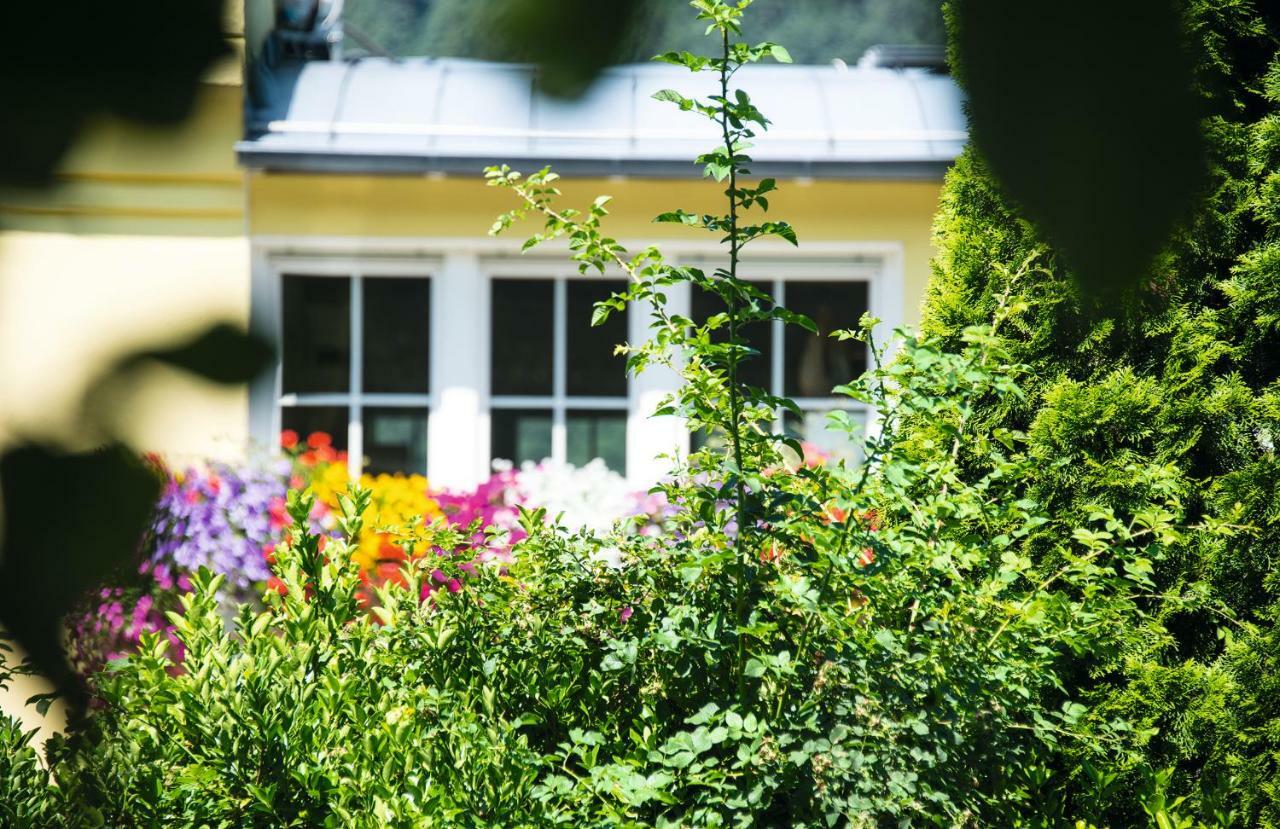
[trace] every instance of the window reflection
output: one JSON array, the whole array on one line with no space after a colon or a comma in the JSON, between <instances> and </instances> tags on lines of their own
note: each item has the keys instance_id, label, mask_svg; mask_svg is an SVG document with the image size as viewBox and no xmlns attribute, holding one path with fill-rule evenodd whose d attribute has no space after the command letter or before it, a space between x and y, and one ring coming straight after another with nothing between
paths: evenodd
<instances>
[{"instance_id":1,"label":"window reflection","mask_svg":"<svg viewBox=\"0 0 1280 829\"><path fill-rule=\"evenodd\" d=\"M427 470L427 435L428 409L415 407L370 407L363 410L365 471L371 474L392 473L414 473L425 474Z\"/></svg>"},{"instance_id":2,"label":"window reflection","mask_svg":"<svg viewBox=\"0 0 1280 829\"><path fill-rule=\"evenodd\" d=\"M508 460L518 465L527 461L536 463L552 456L552 414L549 410L527 409L495 409L491 415L491 456L495 459Z\"/></svg>"}]
</instances>

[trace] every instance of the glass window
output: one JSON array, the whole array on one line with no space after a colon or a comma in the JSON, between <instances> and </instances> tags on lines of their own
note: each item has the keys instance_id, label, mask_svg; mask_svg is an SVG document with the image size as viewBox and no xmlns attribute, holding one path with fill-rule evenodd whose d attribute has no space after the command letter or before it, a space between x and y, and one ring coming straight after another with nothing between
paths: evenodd
<instances>
[{"instance_id":1,"label":"glass window","mask_svg":"<svg viewBox=\"0 0 1280 829\"><path fill-rule=\"evenodd\" d=\"M425 474L427 467L427 433L428 409L418 407L371 407L363 409L365 471L373 474L403 472Z\"/></svg>"},{"instance_id":2,"label":"glass window","mask_svg":"<svg viewBox=\"0 0 1280 829\"><path fill-rule=\"evenodd\" d=\"M566 422L567 445L566 450L566 461L575 466L582 466L596 458L602 458L609 468L625 476L626 470L626 425L627 415L626 411L574 410L567 413Z\"/></svg>"},{"instance_id":3,"label":"glass window","mask_svg":"<svg viewBox=\"0 0 1280 829\"><path fill-rule=\"evenodd\" d=\"M628 383L624 358L613 354L616 346L626 341L628 330L627 311L613 314L603 326L591 326L595 304L626 286L618 279L493 279L491 290L491 457L516 463L549 460L581 465L600 457L614 471L625 472Z\"/></svg>"},{"instance_id":4,"label":"glass window","mask_svg":"<svg viewBox=\"0 0 1280 829\"><path fill-rule=\"evenodd\" d=\"M555 311L554 284L552 280L498 279L493 281L491 295L491 389L493 395L549 395L553 393L553 366Z\"/></svg>"},{"instance_id":5,"label":"glass window","mask_svg":"<svg viewBox=\"0 0 1280 829\"><path fill-rule=\"evenodd\" d=\"M827 429L827 414L838 409L849 411L849 417L865 426L865 412L849 399L832 394L832 389L859 376L867 367L867 347L859 341L838 341L827 336L835 330L856 328L863 313L868 310L869 293L866 281L847 280L775 280L760 284L790 310L807 315L820 329L817 336L797 326L777 326L768 322L751 324L745 333L751 346L762 353L740 365L741 381L797 400L804 416L779 412L781 429L834 460L856 460L860 449L860 436ZM692 303L693 319L700 321L724 310L723 303L713 293L695 292ZM704 446L718 447L722 441L699 432L691 434L691 448L696 450ZM781 376L774 377L771 357L780 350ZM728 336L721 328L717 340Z\"/></svg>"},{"instance_id":6,"label":"glass window","mask_svg":"<svg viewBox=\"0 0 1280 829\"><path fill-rule=\"evenodd\" d=\"M866 371L866 345L856 340L839 341L828 336L832 331L856 328L861 317L867 309L868 290L865 282L846 281L796 282L786 284L786 307L813 320L820 333L816 336L797 326L788 326L785 335L785 392L786 396L806 398L831 396L833 387L847 383Z\"/></svg>"},{"instance_id":7,"label":"glass window","mask_svg":"<svg viewBox=\"0 0 1280 829\"><path fill-rule=\"evenodd\" d=\"M429 391L430 346L429 339L430 304L430 281L418 278L364 278L363 283L363 391L371 393L401 393L424 394Z\"/></svg>"},{"instance_id":8,"label":"glass window","mask_svg":"<svg viewBox=\"0 0 1280 829\"><path fill-rule=\"evenodd\" d=\"M599 326L591 326L595 303L603 300L624 287L621 283L594 279L589 281L570 281L567 286L567 371L566 394L581 396L625 396L627 392L627 378L624 356L614 354L615 347L628 340L628 323L627 312L614 312L605 323Z\"/></svg>"},{"instance_id":9,"label":"glass window","mask_svg":"<svg viewBox=\"0 0 1280 829\"><path fill-rule=\"evenodd\" d=\"M553 418L551 410L525 409L495 409L491 415L492 432L491 453L494 459L508 460L518 465L527 461L537 463L552 456L552 436Z\"/></svg>"},{"instance_id":10,"label":"glass window","mask_svg":"<svg viewBox=\"0 0 1280 829\"><path fill-rule=\"evenodd\" d=\"M282 281L282 374L281 427L304 435L317 431L330 434L334 448L349 452L352 471L426 473L430 381L430 280L422 277L368 277L358 274L349 276L283 276ZM356 329L362 332L358 343L351 336ZM358 388L352 388L354 376L362 378Z\"/></svg>"},{"instance_id":11,"label":"glass window","mask_svg":"<svg viewBox=\"0 0 1280 829\"><path fill-rule=\"evenodd\" d=\"M350 384L350 279L344 278L287 275L283 279L283 392L289 394L348 392Z\"/></svg>"}]
</instances>

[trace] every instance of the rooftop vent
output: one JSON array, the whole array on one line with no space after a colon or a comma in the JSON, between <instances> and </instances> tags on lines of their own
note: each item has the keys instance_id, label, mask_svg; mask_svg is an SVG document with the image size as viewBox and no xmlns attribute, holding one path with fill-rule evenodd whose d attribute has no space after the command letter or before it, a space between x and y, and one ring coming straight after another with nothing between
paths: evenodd
<instances>
[{"instance_id":1,"label":"rooftop vent","mask_svg":"<svg viewBox=\"0 0 1280 829\"><path fill-rule=\"evenodd\" d=\"M907 45L877 44L867 49L857 62L858 68L915 69L922 69L935 72L947 72L945 47L935 45Z\"/></svg>"}]
</instances>

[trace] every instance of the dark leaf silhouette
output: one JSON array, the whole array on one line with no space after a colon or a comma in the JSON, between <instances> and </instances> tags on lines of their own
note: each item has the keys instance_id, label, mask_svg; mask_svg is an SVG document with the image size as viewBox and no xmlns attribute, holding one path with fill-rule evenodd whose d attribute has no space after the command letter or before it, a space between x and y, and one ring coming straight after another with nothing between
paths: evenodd
<instances>
[{"instance_id":1,"label":"dark leaf silhouette","mask_svg":"<svg viewBox=\"0 0 1280 829\"><path fill-rule=\"evenodd\" d=\"M0 183L37 184L46 180L87 119L97 114L113 114L147 123L166 124L178 122L189 113L199 79L215 59L228 52L222 31L223 3L218 0L184 0L177 3L145 0L116 3L76 0L67 4L15 3L6 4L6 58L0 69L0 99L6 109L4 130L0 130Z\"/></svg>"},{"instance_id":2,"label":"dark leaf silhouette","mask_svg":"<svg viewBox=\"0 0 1280 829\"><path fill-rule=\"evenodd\" d=\"M273 352L271 346L260 338L245 333L229 323L219 323L190 339L173 347L140 352L125 359L123 367L130 367L146 360L153 360L174 366L220 384L235 384L249 381L272 360Z\"/></svg>"},{"instance_id":3,"label":"dark leaf silhouette","mask_svg":"<svg viewBox=\"0 0 1280 829\"><path fill-rule=\"evenodd\" d=\"M1190 59L1184 50L1179 13L1171 0L1084 0L1067 4L1042 0L953 0L947 15L951 28L953 68L968 93L972 140L1014 203L1061 253L1083 288L1095 298L1112 297L1140 283L1178 222L1190 212L1204 173L1205 157Z\"/></svg>"},{"instance_id":4,"label":"dark leaf silhouette","mask_svg":"<svg viewBox=\"0 0 1280 829\"><path fill-rule=\"evenodd\" d=\"M496 0L493 5L494 35L497 55L530 61L539 64L541 88L552 95L573 96L580 95L604 68L616 62L622 56L626 39L633 31L640 12L648 4L643 0L613 0L604 4L593 0Z\"/></svg>"},{"instance_id":5,"label":"dark leaf silhouette","mask_svg":"<svg viewBox=\"0 0 1280 829\"><path fill-rule=\"evenodd\" d=\"M117 443L91 453L65 453L49 447L30 444L10 449L0 459L0 491L3 501L3 532L0 547L0 622L28 653L34 665L66 695L75 713L84 709L86 691L68 664L62 645L62 619L87 592L115 573L124 574L136 569L142 533L159 492L159 478L130 450Z\"/></svg>"}]
</instances>

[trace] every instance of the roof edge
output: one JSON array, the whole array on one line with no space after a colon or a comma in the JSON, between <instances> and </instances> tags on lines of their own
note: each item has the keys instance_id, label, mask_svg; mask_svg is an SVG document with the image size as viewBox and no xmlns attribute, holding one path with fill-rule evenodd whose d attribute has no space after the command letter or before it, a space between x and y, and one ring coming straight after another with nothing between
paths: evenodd
<instances>
[{"instance_id":1,"label":"roof edge","mask_svg":"<svg viewBox=\"0 0 1280 829\"><path fill-rule=\"evenodd\" d=\"M265 148L252 141L241 141L235 147L239 162L247 169L274 172L353 175L397 175L462 174L479 176L485 167L503 164L526 167L531 170L550 165L561 175L587 177L622 175L644 178L682 179L697 177L697 165L690 161L634 158L614 159L571 157L523 157L516 155L489 158L412 154L275 149ZM941 181L953 159L888 160L811 160L779 161L757 160L751 164L752 177L799 178L842 180L884 180Z\"/></svg>"}]
</instances>

